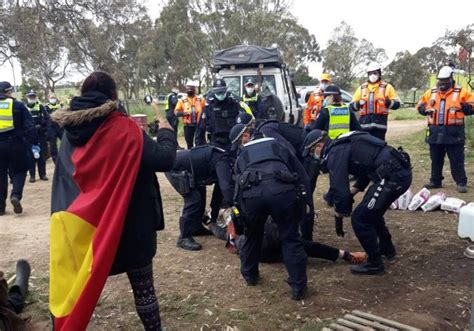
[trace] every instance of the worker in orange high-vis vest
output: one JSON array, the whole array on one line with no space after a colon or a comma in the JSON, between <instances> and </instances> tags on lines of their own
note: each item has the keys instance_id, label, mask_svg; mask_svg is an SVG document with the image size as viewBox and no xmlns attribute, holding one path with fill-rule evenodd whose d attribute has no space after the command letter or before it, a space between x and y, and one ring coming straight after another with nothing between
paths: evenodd
<instances>
[{"instance_id":1,"label":"worker in orange high-vis vest","mask_svg":"<svg viewBox=\"0 0 474 331\"><path fill-rule=\"evenodd\" d=\"M319 88L315 91L311 93L310 97L308 100L307 105L304 111L304 117L303 119L305 127L309 127L314 124L317 118L318 113L323 107L324 97L323 93L326 87L330 85L331 77L329 73L323 73L320 78L320 84Z\"/></svg>"},{"instance_id":2,"label":"worker in orange high-vis vest","mask_svg":"<svg viewBox=\"0 0 474 331\"><path fill-rule=\"evenodd\" d=\"M352 111L360 111L360 116L359 120L363 131L367 131L372 135L384 141L387 129L387 124L389 109L397 110L400 106L400 102L395 90L392 85L383 81L382 78L381 65L375 62L368 64L367 71L368 81L360 86L353 95L353 99L350 105Z\"/></svg>"},{"instance_id":3,"label":"worker in orange high-vis vest","mask_svg":"<svg viewBox=\"0 0 474 331\"><path fill-rule=\"evenodd\" d=\"M187 149L191 149L194 145L194 139L197 126L202 112L205 106L205 99L202 97L196 94L197 83L193 81L189 81L186 85L186 92L187 96L184 98L179 100L174 110L177 117L182 117L183 119L184 132L185 140L187 145Z\"/></svg>"},{"instance_id":4,"label":"worker in orange high-vis vest","mask_svg":"<svg viewBox=\"0 0 474 331\"><path fill-rule=\"evenodd\" d=\"M463 193L467 192L466 186L467 182L467 178L464 163L464 146L465 142L464 121L465 116L474 114L473 110L474 100L474 94L469 92L464 88L456 86L453 76L454 69L449 66L445 66L440 69L437 78L437 85L424 93L417 107L418 112L428 118L428 124L426 140L430 147L431 167L431 177L429 182L424 186L427 188L441 188L443 178L442 173L445 155L447 154L450 162L452 176L456 183L458 192Z\"/></svg>"}]
</instances>

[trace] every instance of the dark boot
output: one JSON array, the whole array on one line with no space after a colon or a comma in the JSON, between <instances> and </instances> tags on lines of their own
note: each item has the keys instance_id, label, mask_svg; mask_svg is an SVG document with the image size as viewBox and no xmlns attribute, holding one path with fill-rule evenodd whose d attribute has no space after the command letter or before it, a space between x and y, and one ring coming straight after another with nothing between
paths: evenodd
<instances>
[{"instance_id":1,"label":"dark boot","mask_svg":"<svg viewBox=\"0 0 474 331\"><path fill-rule=\"evenodd\" d=\"M395 248L391 242L389 243L384 245L380 245L380 251L381 255L385 256L387 259L391 260L395 258L397 253L396 252Z\"/></svg>"},{"instance_id":2,"label":"dark boot","mask_svg":"<svg viewBox=\"0 0 474 331\"><path fill-rule=\"evenodd\" d=\"M10 201L13 206L14 210L14 213L19 214L20 214L24 211L23 210L20 200L16 197L12 197Z\"/></svg>"},{"instance_id":3,"label":"dark boot","mask_svg":"<svg viewBox=\"0 0 474 331\"><path fill-rule=\"evenodd\" d=\"M219 226L216 222L212 222L208 225L211 232L218 238L225 241L226 239L227 241L227 231L226 227L223 227Z\"/></svg>"},{"instance_id":4,"label":"dark boot","mask_svg":"<svg viewBox=\"0 0 474 331\"><path fill-rule=\"evenodd\" d=\"M18 260L16 266L16 280L14 285L10 288L8 296L8 304L17 314L21 313L24 307L25 303L26 295L28 291L28 285L31 269L29 263L25 260Z\"/></svg>"},{"instance_id":5,"label":"dark boot","mask_svg":"<svg viewBox=\"0 0 474 331\"><path fill-rule=\"evenodd\" d=\"M467 189L465 184L458 184L457 187L457 191L460 193L467 193Z\"/></svg>"},{"instance_id":6,"label":"dark boot","mask_svg":"<svg viewBox=\"0 0 474 331\"><path fill-rule=\"evenodd\" d=\"M305 288L299 290L293 289L292 290L292 294L291 299L294 300L299 301L303 299L304 299L305 295L306 295L307 287L303 287Z\"/></svg>"},{"instance_id":7,"label":"dark boot","mask_svg":"<svg viewBox=\"0 0 474 331\"><path fill-rule=\"evenodd\" d=\"M198 243L195 241L193 237L182 238L180 237L177 242L177 247L183 248L184 249L194 251L203 249L202 248L202 246Z\"/></svg>"},{"instance_id":8,"label":"dark boot","mask_svg":"<svg viewBox=\"0 0 474 331\"><path fill-rule=\"evenodd\" d=\"M29 182L31 183L35 183L36 180L34 176L30 176Z\"/></svg>"},{"instance_id":9,"label":"dark boot","mask_svg":"<svg viewBox=\"0 0 474 331\"><path fill-rule=\"evenodd\" d=\"M384 265L381 259L381 257L378 262L372 262L368 261L362 264L356 265L351 266L351 271L353 274L370 275L380 275L384 274Z\"/></svg>"},{"instance_id":10,"label":"dark boot","mask_svg":"<svg viewBox=\"0 0 474 331\"><path fill-rule=\"evenodd\" d=\"M41 176L40 175L40 180L44 181L48 181L50 179L45 175Z\"/></svg>"},{"instance_id":11,"label":"dark boot","mask_svg":"<svg viewBox=\"0 0 474 331\"><path fill-rule=\"evenodd\" d=\"M435 189L442 188L442 184L440 183L436 183L430 180L427 184L424 185L425 188L430 189Z\"/></svg>"}]
</instances>

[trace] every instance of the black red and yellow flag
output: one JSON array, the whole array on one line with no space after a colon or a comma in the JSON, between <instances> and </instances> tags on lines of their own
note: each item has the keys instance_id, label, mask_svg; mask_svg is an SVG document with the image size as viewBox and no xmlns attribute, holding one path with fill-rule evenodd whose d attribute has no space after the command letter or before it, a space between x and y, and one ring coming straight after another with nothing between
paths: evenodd
<instances>
[{"instance_id":1,"label":"black red and yellow flag","mask_svg":"<svg viewBox=\"0 0 474 331\"><path fill-rule=\"evenodd\" d=\"M139 168L143 146L143 133L133 121L114 111L84 146L73 146L66 137L63 139L53 182L50 251L50 309L53 319L53 330L85 330L89 322L104 286L114 260L120 239L133 188Z\"/></svg>"}]
</instances>

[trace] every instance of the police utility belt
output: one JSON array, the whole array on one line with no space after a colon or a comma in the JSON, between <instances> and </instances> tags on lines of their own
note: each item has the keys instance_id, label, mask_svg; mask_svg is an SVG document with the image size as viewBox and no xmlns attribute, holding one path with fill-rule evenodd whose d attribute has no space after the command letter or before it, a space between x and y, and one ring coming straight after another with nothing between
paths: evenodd
<instances>
[{"instance_id":1,"label":"police utility belt","mask_svg":"<svg viewBox=\"0 0 474 331\"><path fill-rule=\"evenodd\" d=\"M273 173L266 173L258 171L244 171L239 177L238 184L241 189L248 188L252 186L256 186L260 184L260 182L268 180L276 180L280 181L284 183L296 183L298 179L298 173L293 173L286 171L277 171Z\"/></svg>"},{"instance_id":2,"label":"police utility belt","mask_svg":"<svg viewBox=\"0 0 474 331\"><path fill-rule=\"evenodd\" d=\"M389 146L390 150L391 159L387 161L382 164L377 168L372 176L368 176L373 180L382 179L388 179L396 173L402 169L411 169L411 163L409 155L404 151L402 147L395 149Z\"/></svg>"}]
</instances>

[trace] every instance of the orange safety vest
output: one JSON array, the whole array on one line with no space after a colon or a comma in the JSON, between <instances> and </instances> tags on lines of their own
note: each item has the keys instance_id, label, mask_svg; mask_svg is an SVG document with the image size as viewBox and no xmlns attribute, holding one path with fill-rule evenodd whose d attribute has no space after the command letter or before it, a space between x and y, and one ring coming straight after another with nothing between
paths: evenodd
<instances>
[{"instance_id":1,"label":"orange safety vest","mask_svg":"<svg viewBox=\"0 0 474 331\"><path fill-rule=\"evenodd\" d=\"M460 126L464 125L464 114L461 110L461 106L460 97L461 87L457 86L452 89L452 90L445 94L440 94L437 88L431 89L431 96L428 104L426 110L434 110L428 117L428 124L437 126L442 125L453 126Z\"/></svg>"},{"instance_id":2,"label":"orange safety vest","mask_svg":"<svg viewBox=\"0 0 474 331\"><path fill-rule=\"evenodd\" d=\"M323 93L320 89L319 91L312 92L312 93L309 100L308 101L304 116L304 123L305 125L312 121L316 120L320 110L321 110L323 105L324 99Z\"/></svg>"},{"instance_id":3,"label":"orange safety vest","mask_svg":"<svg viewBox=\"0 0 474 331\"><path fill-rule=\"evenodd\" d=\"M361 101L365 101L361 106L360 116L365 116L370 114L383 115L388 115L388 110L385 104L386 99L385 95L385 91L388 83L381 82L378 87L375 91L370 91L368 88L368 83L361 84Z\"/></svg>"},{"instance_id":4,"label":"orange safety vest","mask_svg":"<svg viewBox=\"0 0 474 331\"><path fill-rule=\"evenodd\" d=\"M188 114L183 115L183 125L194 125L198 123L200 118L200 115L203 110L203 106L204 104L202 96L196 96L192 98L186 97L180 100L179 101L175 109L175 113L183 112Z\"/></svg>"}]
</instances>

